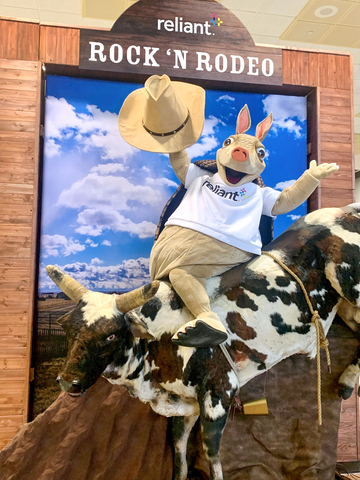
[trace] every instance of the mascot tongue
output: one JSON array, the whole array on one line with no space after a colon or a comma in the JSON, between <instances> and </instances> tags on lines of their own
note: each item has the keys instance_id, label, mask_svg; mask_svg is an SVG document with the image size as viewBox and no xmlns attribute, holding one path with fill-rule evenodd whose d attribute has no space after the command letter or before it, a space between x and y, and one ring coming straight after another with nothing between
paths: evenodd
<instances>
[{"instance_id":1,"label":"mascot tongue","mask_svg":"<svg viewBox=\"0 0 360 480\"><path fill-rule=\"evenodd\" d=\"M226 178L229 183L234 184L238 183L240 180L246 176L246 173L236 171L229 168L225 168L226 172Z\"/></svg>"}]
</instances>

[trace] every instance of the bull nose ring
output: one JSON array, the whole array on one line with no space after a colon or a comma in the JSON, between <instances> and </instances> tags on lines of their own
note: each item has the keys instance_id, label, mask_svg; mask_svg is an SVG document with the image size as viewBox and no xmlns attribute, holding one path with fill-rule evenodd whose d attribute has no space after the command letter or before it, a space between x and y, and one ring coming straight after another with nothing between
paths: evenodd
<instances>
[{"instance_id":1,"label":"bull nose ring","mask_svg":"<svg viewBox=\"0 0 360 480\"><path fill-rule=\"evenodd\" d=\"M248 150L242 147L237 147L233 149L231 153L231 156L235 161L242 162L248 159L249 155L249 154Z\"/></svg>"}]
</instances>

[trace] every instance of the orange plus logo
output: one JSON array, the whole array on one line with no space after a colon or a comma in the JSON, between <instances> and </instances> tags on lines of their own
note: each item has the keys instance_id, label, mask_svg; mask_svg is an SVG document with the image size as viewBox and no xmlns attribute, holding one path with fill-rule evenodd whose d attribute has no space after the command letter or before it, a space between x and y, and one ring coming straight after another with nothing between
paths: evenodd
<instances>
[{"instance_id":1,"label":"orange plus logo","mask_svg":"<svg viewBox=\"0 0 360 480\"><path fill-rule=\"evenodd\" d=\"M211 16L211 20L210 20L214 27L215 25L219 26L224 22L222 21L221 21L220 17L219 17L213 12Z\"/></svg>"}]
</instances>

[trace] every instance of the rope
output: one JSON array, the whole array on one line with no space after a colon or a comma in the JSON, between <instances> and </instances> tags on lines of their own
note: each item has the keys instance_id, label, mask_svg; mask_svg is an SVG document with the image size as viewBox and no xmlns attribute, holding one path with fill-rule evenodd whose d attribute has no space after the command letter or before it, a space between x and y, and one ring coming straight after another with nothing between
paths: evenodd
<instances>
[{"instance_id":1,"label":"rope","mask_svg":"<svg viewBox=\"0 0 360 480\"><path fill-rule=\"evenodd\" d=\"M225 343L223 343L219 345L224 355L228 361L236 376L239 382L239 389L240 387L240 375L237 370L237 368L231 357L226 348L224 344Z\"/></svg>"},{"instance_id":2,"label":"rope","mask_svg":"<svg viewBox=\"0 0 360 480\"><path fill-rule=\"evenodd\" d=\"M235 412L237 409L242 411L243 407L240 399L238 396L241 382L240 381L240 375L236 366L231 357L224 344L225 343L223 343L219 345L219 346L221 350L224 355L237 378L239 383L239 387L233 399L230 411L231 420L233 420Z\"/></svg>"},{"instance_id":3,"label":"rope","mask_svg":"<svg viewBox=\"0 0 360 480\"><path fill-rule=\"evenodd\" d=\"M317 368L317 392L318 414L319 433L321 431L322 421L321 387L321 366L320 349L322 348L325 350L326 354L328 368L329 374L331 371L331 365L330 354L328 348L329 343L326 338L325 334L318 311L313 309L310 299L303 283L300 278L279 259L270 252L263 251L262 254L269 256L275 261L298 282L303 292L310 311L312 315L311 321L314 323L316 330L316 346Z\"/></svg>"}]
</instances>

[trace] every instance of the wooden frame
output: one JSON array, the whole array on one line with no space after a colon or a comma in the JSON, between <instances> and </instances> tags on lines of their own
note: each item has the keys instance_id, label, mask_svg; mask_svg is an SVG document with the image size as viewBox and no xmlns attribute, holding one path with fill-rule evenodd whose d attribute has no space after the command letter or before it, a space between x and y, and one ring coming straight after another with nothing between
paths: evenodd
<instances>
[{"instance_id":1,"label":"wooden frame","mask_svg":"<svg viewBox=\"0 0 360 480\"><path fill-rule=\"evenodd\" d=\"M0 19L1 38L5 39L0 48L0 230L0 449L15 435L19 426L28 420L29 383L31 379L31 356L36 266L39 159L41 81L41 64L44 63L49 73L143 82L147 75L132 75L109 72L80 71L78 67L80 28L41 25L34 23ZM340 166L339 174L323 181L321 186L311 198L309 205L310 209L340 206L354 201L354 166L351 56L347 54L315 52L284 48L282 69L283 86L253 86L249 84L227 84L226 89L268 93L278 93L308 96L308 124L309 156L321 162L336 161ZM197 82L205 87L218 88L223 85L218 81Z\"/></svg>"}]
</instances>

